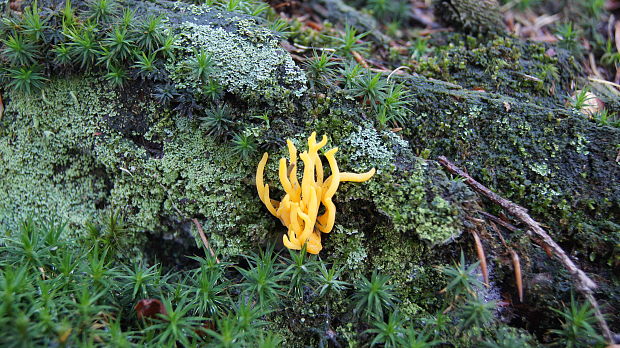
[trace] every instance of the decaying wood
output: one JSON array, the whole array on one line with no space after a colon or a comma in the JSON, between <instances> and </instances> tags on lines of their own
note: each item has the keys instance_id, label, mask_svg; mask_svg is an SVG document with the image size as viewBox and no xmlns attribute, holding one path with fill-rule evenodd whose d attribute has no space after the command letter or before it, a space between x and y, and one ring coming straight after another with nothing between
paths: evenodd
<instances>
[{"instance_id":1,"label":"decaying wood","mask_svg":"<svg viewBox=\"0 0 620 348\"><path fill-rule=\"evenodd\" d=\"M538 238L553 251L553 255L561 262L571 275L577 289L592 305L603 334L610 344L614 342L612 334L603 316L599 306L593 294L594 291L597 287L596 283L583 272L570 258L566 253L536 221L528 214L526 209L498 195L475 180L468 174L451 162L444 156L440 156L438 160L441 165L445 167L448 171L465 179L467 185L493 202L499 205L529 227L529 231Z\"/></svg>"}]
</instances>

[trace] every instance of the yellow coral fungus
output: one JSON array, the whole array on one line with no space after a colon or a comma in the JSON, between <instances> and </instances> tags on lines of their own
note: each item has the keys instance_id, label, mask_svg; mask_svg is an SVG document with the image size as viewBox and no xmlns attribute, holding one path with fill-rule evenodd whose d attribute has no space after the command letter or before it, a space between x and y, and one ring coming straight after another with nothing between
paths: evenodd
<instances>
[{"instance_id":1,"label":"yellow coral fungus","mask_svg":"<svg viewBox=\"0 0 620 348\"><path fill-rule=\"evenodd\" d=\"M271 199L269 193L269 185L265 184L263 179L264 171L268 158L268 153L264 153L256 171L256 186L260 199L274 216L278 217L284 226L288 228L287 234L283 235L283 242L286 248L300 250L307 242L307 251L312 254L318 254L322 248L321 241L321 232L328 233L334 228L336 209L332 199L337 190L340 183L345 181L362 182L369 180L375 173L374 168L364 174L340 172L335 158L336 148L327 151L325 155L331 170L331 174L325 181L323 167L318 151L328 143L325 135L319 143L316 142L316 135L314 131L308 139L308 151L299 154L299 158L303 163L303 176L300 184L297 178L298 157L297 150L292 142L288 139L289 166L285 158L280 159L279 166L279 178L285 194L280 202ZM321 204L325 207L325 211L322 215L318 215Z\"/></svg>"}]
</instances>

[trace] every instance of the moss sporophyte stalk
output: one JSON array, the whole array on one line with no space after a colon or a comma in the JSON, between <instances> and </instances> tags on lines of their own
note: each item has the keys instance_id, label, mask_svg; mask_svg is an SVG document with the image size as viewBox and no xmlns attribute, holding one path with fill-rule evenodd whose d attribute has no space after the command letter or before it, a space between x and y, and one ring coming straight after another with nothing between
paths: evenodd
<instances>
[{"instance_id":1,"label":"moss sporophyte stalk","mask_svg":"<svg viewBox=\"0 0 620 348\"><path fill-rule=\"evenodd\" d=\"M330 167L331 174L325 181L323 167L318 151L328 143L325 134L320 142L316 143L316 131L308 138L308 150L298 154L304 165L303 177L300 185L297 176L297 150L291 140L287 140L288 149L290 158L288 166L285 158L280 159L279 166L279 178L283 188L286 193L280 202L270 199L269 186L263 182L264 169L268 159L268 153L264 153L256 171L256 184L258 193L261 200L272 214L280 219L283 225L288 228L288 233L283 236L283 242L286 248L300 250L307 242L307 252L317 254L322 250L321 239L321 232L328 233L334 228L336 209L332 199L340 183L345 181L362 182L369 180L375 173L375 168L361 174L355 173L340 172L335 157L338 148L334 148L324 153ZM325 214L318 215L321 204L325 207Z\"/></svg>"}]
</instances>

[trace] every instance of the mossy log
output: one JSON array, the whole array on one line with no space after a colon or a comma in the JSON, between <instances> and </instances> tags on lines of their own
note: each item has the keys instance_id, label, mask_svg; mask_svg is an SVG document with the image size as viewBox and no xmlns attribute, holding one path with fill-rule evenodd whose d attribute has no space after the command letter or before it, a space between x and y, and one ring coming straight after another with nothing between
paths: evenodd
<instances>
[{"instance_id":1,"label":"mossy log","mask_svg":"<svg viewBox=\"0 0 620 348\"><path fill-rule=\"evenodd\" d=\"M325 237L322 258L344 267L352 278L375 268L391 276L403 300L400 308L407 314L440 309L441 301L433 294L446 283L437 267L448 263L468 241L460 237L484 203L460 181L449 177L433 159L443 154L468 170L472 176L504 196L530 209L531 214L549 227L557 241L574 243L574 253L592 270L605 275L617 270L617 246L620 239L620 172L617 146L620 142L619 129L598 126L555 100L543 103L519 99L503 90L484 92L418 76L402 77L411 92L411 110L400 133L378 128L364 115L363 108L335 92L325 97L307 91L305 76L269 32L260 28L252 17L216 13L192 5L146 5L140 10L164 13L185 44L168 67L173 84L196 87L200 82L183 75L183 60L196 49L212 53L218 69L214 76L226 89L225 99L234 106L239 120L261 149L268 149L272 158L285 157L284 139L291 138L300 149L311 131L329 135L328 147L339 146L338 164L346 171L365 171L375 166L378 174L366 184L345 184L334 198L338 209L335 231ZM280 240L285 229L262 207L252 180L260 155L256 152L247 159L232 151L227 143L207 135L198 117L190 118L162 106L152 97L154 87L150 82L132 81L121 91L107 86L103 79L80 75L72 77L55 76L40 94L28 96L4 92L6 110L0 124L0 225L12 230L26 216L60 216L80 234L80 227L109 209L121 209L131 226L121 255L142 256L144 240L151 238L166 240L161 249L175 249L179 264L183 246L195 245L191 219L199 219L217 253L225 257L242 254ZM509 239L533 260L542 260L542 253L520 243L521 232ZM270 161L265 180L277 189L275 161ZM333 310L346 312L347 299L334 299ZM523 268L533 276L544 268L532 262ZM264 111L271 113L270 124L253 116ZM497 273L498 283L510 278L505 269ZM318 309L301 308L301 315Z\"/></svg>"}]
</instances>

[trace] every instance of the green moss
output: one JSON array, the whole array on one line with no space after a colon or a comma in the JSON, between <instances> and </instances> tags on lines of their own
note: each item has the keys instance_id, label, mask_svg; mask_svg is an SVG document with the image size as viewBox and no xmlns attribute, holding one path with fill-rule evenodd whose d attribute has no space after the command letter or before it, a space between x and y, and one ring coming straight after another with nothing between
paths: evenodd
<instances>
[{"instance_id":1,"label":"green moss","mask_svg":"<svg viewBox=\"0 0 620 348\"><path fill-rule=\"evenodd\" d=\"M390 275L390 280L396 287L400 299L404 301L399 308L412 313L422 311L434 312L440 308L444 301L443 297L429 296L429 294L438 291L445 286L445 280L438 268L445 263L436 257L437 253L428 246L413 239L406 233L398 233L387 227L381 227L374 231L375 238L371 238L373 267L382 273Z\"/></svg>"},{"instance_id":2,"label":"green moss","mask_svg":"<svg viewBox=\"0 0 620 348\"><path fill-rule=\"evenodd\" d=\"M571 93L577 76L581 75L580 68L568 52L560 49L551 49L542 44L526 43L509 37L496 37L468 36L452 33L435 35L429 41L435 50L427 52L423 58L411 61L410 66L418 73L425 76L451 82L465 88L497 93L548 106L563 106L565 97Z\"/></svg>"},{"instance_id":3,"label":"green moss","mask_svg":"<svg viewBox=\"0 0 620 348\"><path fill-rule=\"evenodd\" d=\"M496 94L456 89L441 88L436 84L430 84L423 78L414 77L407 81L413 92L413 116L406 121L404 134L416 151L430 150L430 157L445 156L467 170L472 176L499 194L528 208L533 217L547 224L557 240L581 246L587 250L583 256L593 251L598 255L607 255L600 261L610 262L616 242L609 242L618 235L618 230L607 222L617 221L620 211L620 192L617 185L610 184L619 179L615 155L618 150L614 147L620 140L620 132L610 127L598 127L578 114L561 106L550 107ZM585 225L595 226L596 232L581 227Z\"/></svg>"}]
</instances>

